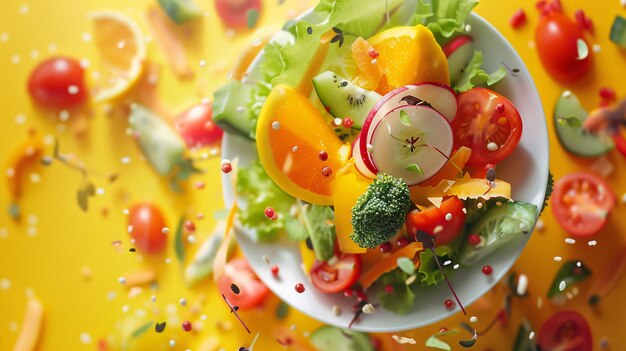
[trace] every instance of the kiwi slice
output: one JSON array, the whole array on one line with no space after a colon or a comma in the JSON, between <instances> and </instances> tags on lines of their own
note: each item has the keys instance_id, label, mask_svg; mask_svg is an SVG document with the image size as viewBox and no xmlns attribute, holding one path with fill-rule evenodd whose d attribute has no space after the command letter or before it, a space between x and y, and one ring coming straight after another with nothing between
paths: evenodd
<instances>
[{"instance_id":1,"label":"kiwi slice","mask_svg":"<svg viewBox=\"0 0 626 351\"><path fill-rule=\"evenodd\" d=\"M343 119L347 117L351 118L353 122L353 128L360 129L363 125L365 119L370 111L381 97L378 93L366 90L359 87L329 70L313 78L313 84L319 99L333 117Z\"/></svg>"}]
</instances>

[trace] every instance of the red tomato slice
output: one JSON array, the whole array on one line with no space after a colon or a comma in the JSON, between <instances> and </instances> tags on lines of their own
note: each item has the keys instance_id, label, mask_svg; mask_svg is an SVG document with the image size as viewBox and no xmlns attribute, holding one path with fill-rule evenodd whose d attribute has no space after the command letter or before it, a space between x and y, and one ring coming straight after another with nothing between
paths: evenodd
<instances>
[{"instance_id":1,"label":"red tomato slice","mask_svg":"<svg viewBox=\"0 0 626 351\"><path fill-rule=\"evenodd\" d=\"M588 324L584 317L577 312L573 311L560 311L551 316L542 326L538 336L538 344L542 350L548 351L552 350L565 351L592 351L593 345L592 333Z\"/></svg>"},{"instance_id":2,"label":"red tomato slice","mask_svg":"<svg viewBox=\"0 0 626 351\"><path fill-rule=\"evenodd\" d=\"M315 261L311 269L310 275L313 285L321 291L329 293L334 293L342 291L352 286L360 276L362 268L361 259L359 255L351 254L343 254L332 264L327 261Z\"/></svg>"},{"instance_id":3,"label":"red tomato slice","mask_svg":"<svg viewBox=\"0 0 626 351\"><path fill-rule=\"evenodd\" d=\"M34 69L29 78L28 85L28 90L33 100L44 107L65 108L77 105L85 101L87 94L84 78L84 71L77 60L65 57L53 57L42 62Z\"/></svg>"},{"instance_id":4,"label":"red tomato slice","mask_svg":"<svg viewBox=\"0 0 626 351\"><path fill-rule=\"evenodd\" d=\"M221 141L224 132L212 121L212 103L206 102L194 106L185 111L178 116L175 121L175 126L178 132L186 143L188 147L202 147L216 145Z\"/></svg>"},{"instance_id":5,"label":"red tomato slice","mask_svg":"<svg viewBox=\"0 0 626 351\"><path fill-rule=\"evenodd\" d=\"M615 205L615 197L609 186L603 179L596 175L588 172L578 172L569 174L559 179L555 184L551 200L551 206L553 214L559 223L569 234L579 237L585 237L593 235L600 231L605 224L608 215Z\"/></svg>"},{"instance_id":6,"label":"red tomato slice","mask_svg":"<svg viewBox=\"0 0 626 351\"><path fill-rule=\"evenodd\" d=\"M261 11L261 4L260 0L215 0L216 9L221 19L228 27L237 28L242 28L247 26L247 21L248 11L253 10Z\"/></svg>"},{"instance_id":7,"label":"red tomato slice","mask_svg":"<svg viewBox=\"0 0 626 351\"><path fill-rule=\"evenodd\" d=\"M232 260L226 264L224 274L219 278L218 285L219 290L228 300L233 306L237 306L241 309L248 309L259 305L269 294L269 290L256 276L246 260L242 258L238 258ZM239 290L238 294L232 289L233 283Z\"/></svg>"},{"instance_id":8,"label":"red tomato slice","mask_svg":"<svg viewBox=\"0 0 626 351\"><path fill-rule=\"evenodd\" d=\"M468 166L484 166L490 163L495 164L503 160L514 151L522 135L522 120L514 105L506 98L488 89L482 88L474 88L459 95L458 100L459 109L452 125L455 141L455 149L464 146L471 148L472 152L468 162Z\"/></svg>"},{"instance_id":9,"label":"red tomato slice","mask_svg":"<svg viewBox=\"0 0 626 351\"><path fill-rule=\"evenodd\" d=\"M456 197L450 197L441 203L440 208L433 207L425 211L420 211L416 210L408 213L406 221L407 232L414 236L419 229L434 237L435 228L441 227L436 235L435 246L446 245L455 240L461 232L465 222L464 203ZM446 220L447 213L451 215L450 220Z\"/></svg>"},{"instance_id":10,"label":"red tomato slice","mask_svg":"<svg viewBox=\"0 0 626 351\"><path fill-rule=\"evenodd\" d=\"M535 40L538 54L543 65L550 75L555 79L564 83L571 83L576 81L583 77L591 68L592 54L592 50L589 50L588 56L583 59L579 59L578 46L578 40L584 40L584 32L575 22L560 11L551 11L541 16L535 32Z\"/></svg>"},{"instance_id":11,"label":"red tomato slice","mask_svg":"<svg viewBox=\"0 0 626 351\"><path fill-rule=\"evenodd\" d=\"M162 252L165 247L167 242L167 236L162 231L166 225L164 217L160 209L151 203L139 203L132 206L129 211L128 218L128 225L131 227L130 234L135 241L134 245L140 252L151 254Z\"/></svg>"}]
</instances>

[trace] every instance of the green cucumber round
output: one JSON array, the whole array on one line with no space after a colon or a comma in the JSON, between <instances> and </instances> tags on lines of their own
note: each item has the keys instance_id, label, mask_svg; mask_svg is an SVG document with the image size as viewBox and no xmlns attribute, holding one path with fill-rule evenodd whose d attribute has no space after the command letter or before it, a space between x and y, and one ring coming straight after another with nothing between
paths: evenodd
<instances>
[{"instance_id":1,"label":"green cucumber round","mask_svg":"<svg viewBox=\"0 0 626 351\"><path fill-rule=\"evenodd\" d=\"M471 227L468 233L477 234L481 239L481 243L477 245L472 245L466 240L461 250L460 259L461 264L466 265L470 265L479 261L500 247L505 243L521 235L528 234L534 226L539 214L537 206L528 203L515 201L516 202L507 202L489 209L483 214L479 218Z\"/></svg>"},{"instance_id":2,"label":"green cucumber round","mask_svg":"<svg viewBox=\"0 0 626 351\"><path fill-rule=\"evenodd\" d=\"M588 115L587 111L582 107L578 98L570 92L566 91L560 95L557 101L554 112L553 120L557 136L562 146L569 152L575 155L583 157L599 157L609 152L614 148L614 144L610 137L593 135L582 128L582 125Z\"/></svg>"},{"instance_id":3,"label":"green cucumber round","mask_svg":"<svg viewBox=\"0 0 626 351\"><path fill-rule=\"evenodd\" d=\"M341 329L330 326L322 326L310 335L310 343L313 344L318 351L374 351L374 349L369 338L366 334L347 329Z\"/></svg>"}]
</instances>

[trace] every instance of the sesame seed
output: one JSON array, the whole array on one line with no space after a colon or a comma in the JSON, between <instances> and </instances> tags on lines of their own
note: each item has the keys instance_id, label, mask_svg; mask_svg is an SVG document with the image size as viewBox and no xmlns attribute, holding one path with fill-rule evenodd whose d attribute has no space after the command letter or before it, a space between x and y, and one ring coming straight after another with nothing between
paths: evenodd
<instances>
[{"instance_id":1,"label":"sesame seed","mask_svg":"<svg viewBox=\"0 0 626 351\"><path fill-rule=\"evenodd\" d=\"M362 307L362 312L365 314L372 314L376 311L375 310L374 306L370 303L366 304Z\"/></svg>"},{"instance_id":2,"label":"sesame seed","mask_svg":"<svg viewBox=\"0 0 626 351\"><path fill-rule=\"evenodd\" d=\"M477 204L477 208L480 209L484 206L483 205L482 202L478 202Z\"/></svg>"},{"instance_id":3,"label":"sesame seed","mask_svg":"<svg viewBox=\"0 0 626 351\"><path fill-rule=\"evenodd\" d=\"M563 292L561 291L565 290L566 286L566 282L565 281L561 281L559 284L559 291Z\"/></svg>"},{"instance_id":4,"label":"sesame seed","mask_svg":"<svg viewBox=\"0 0 626 351\"><path fill-rule=\"evenodd\" d=\"M439 225L438 225L434 228L433 233L434 235L438 234L443 231L443 226Z\"/></svg>"},{"instance_id":5,"label":"sesame seed","mask_svg":"<svg viewBox=\"0 0 626 351\"><path fill-rule=\"evenodd\" d=\"M556 262L560 262L562 261L562 257L560 256L556 256L552 259Z\"/></svg>"},{"instance_id":6,"label":"sesame seed","mask_svg":"<svg viewBox=\"0 0 626 351\"><path fill-rule=\"evenodd\" d=\"M127 230L128 233L132 233L133 231L133 227L132 225L128 225Z\"/></svg>"},{"instance_id":7,"label":"sesame seed","mask_svg":"<svg viewBox=\"0 0 626 351\"><path fill-rule=\"evenodd\" d=\"M535 336L535 332L533 331L532 330L529 334L529 340L533 340Z\"/></svg>"},{"instance_id":8,"label":"sesame seed","mask_svg":"<svg viewBox=\"0 0 626 351\"><path fill-rule=\"evenodd\" d=\"M174 346L175 348L176 342L176 341L172 339L169 341L169 346L173 348Z\"/></svg>"},{"instance_id":9,"label":"sesame seed","mask_svg":"<svg viewBox=\"0 0 626 351\"><path fill-rule=\"evenodd\" d=\"M294 152L298 151L298 146L296 145L292 147L292 152Z\"/></svg>"},{"instance_id":10,"label":"sesame seed","mask_svg":"<svg viewBox=\"0 0 626 351\"><path fill-rule=\"evenodd\" d=\"M185 306L187 304L187 300L185 298L181 298L179 301L179 303L181 306Z\"/></svg>"},{"instance_id":11,"label":"sesame seed","mask_svg":"<svg viewBox=\"0 0 626 351\"><path fill-rule=\"evenodd\" d=\"M588 242L588 246L595 246L597 245L597 241L596 240L592 240Z\"/></svg>"},{"instance_id":12,"label":"sesame seed","mask_svg":"<svg viewBox=\"0 0 626 351\"><path fill-rule=\"evenodd\" d=\"M78 86L74 85L70 85L69 87L68 85L68 93L72 95L78 94L80 90Z\"/></svg>"},{"instance_id":13,"label":"sesame seed","mask_svg":"<svg viewBox=\"0 0 626 351\"><path fill-rule=\"evenodd\" d=\"M563 97L568 98L572 97L572 92L568 90L567 90L563 93Z\"/></svg>"},{"instance_id":14,"label":"sesame seed","mask_svg":"<svg viewBox=\"0 0 626 351\"><path fill-rule=\"evenodd\" d=\"M11 62L15 65L19 64L21 60L20 56L17 54L13 54L11 58Z\"/></svg>"},{"instance_id":15,"label":"sesame seed","mask_svg":"<svg viewBox=\"0 0 626 351\"><path fill-rule=\"evenodd\" d=\"M128 305L124 305L123 307L122 305L122 311L123 313L127 313L129 311L129 307Z\"/></svg>"},{"instance_id":16,"label":"sesame seed","mask_svg":"<svg viewBox=\"0 0 626 351\"><path fill-rule=\"evenodd\" d=\"M333 123L337 126L341 125L343 122L344 121L340 118L335 118L333 121Z\"/></svg>"},{"instance_id":17,"label":"sesame seed","mask_svg":"<svg viewBox=\"0 0 626 351\"><path fill-rule=\"evenodd\" d=\"M0 42L6 43L9 39L9 34L6 32L2 32L0 35Z\"/></svg>"},{"instance_id":18,"label":"sesame seed","mask_svg":"<svg viewBox=\"0 0 626 351\"><path fill-rule=\"evenodd\" d=\"M536 224L535 228L539 231L543 231L545 227L544 221L542 219L538 219L536 223Z\"/></svg>"},{"instance_id":19,"label":"sesame seed","mask_svg":"<svg viewBox=\"0 0 626 351\"><path fill-rule=\"evenodd\" d=\"M108 292L107 297L108 300L112 300L115 299L116 295L116 293L112 291L110 292Z\"/></svg>"},{"instance_id":20,"label":"sesame seed","mask_svg":"<svg viewBox=\"0 0 626 351\"><path fill-rule=\"evenodd\" d=\"M161 231L163 234L168 234L169 232L169 228L165 227L163 227Z\"/></svg>"},{"instance_id":21,"label":"sesame seed","mask_svg":"<svg viewBox=\"0 0 626 351\"><path fill-rule=\"evenodd\" d=\"M377 64L377 59L372 59L371 62L372 66L373 65Z\"/></svg>"},{"instance_id":22,"label":"sesame seed","mask_svg":"<svg viewBox=\"0 0 626 351\"><path fill-rule=\"evenodd\" d=\"M156 302L156 295L152 295L151 298L151 302Z\"/></svg>"},{"instance_id":23,"label":"sesame seed","mask_svg":"<svg viewBox=\"0 0 626 351\"><path fill-rule=\"evenodd\" d=\"M11 288L11 282L8 278L4 278L0 280L0 290L7 290Z\"/></svg>"},{"instance_id":24,"label":"sesame seed","mask_svg":"<svg viewBox=\"0 0 626 351\"><path fill-rule=\"evenodd\" d=\"M497 144L493 142L489 142L487 145L487 149L490 151L496 151L498 150L498 146Z\"/></svg>"},{"instance_id":25,"label":"sesame seed","mask_svg":"<svg viewBox=\"0 0 626 351\"><path fill-rule=\"evenodd\" d=\"M341 313L342 312L339 306L335 305L332 308L332 312L334 316L339 316Z\"/></svg>"},{"instance_id":26,"label":"sesame seed","mask_svg":"<svg viewBox=\"0 0 626 351\"><path fill-rule=\"evenodd\" d=\"M237 113L243 114L245 112L245 108L241 106L238 106L236 109ZM274 128L274 127L273 123L272 126L274 129L278 129L278 127ZM277 121L276 123L278 123Z\"/></svg>"},{"instance_id":27,"label":"sesame seed","mask_svg":"<svg viewBox=\"0 0 626 351\"><path fill-rule=\"evenodd\" d=\"M455 268L455 270L459 268L461 266L459 264L455 264L453 267L454 270Z\"/></svg>"},{"instance_id":28,"label":"sesame seed","mask_svg":"<svg viewBox=\"0 0 626 351\"><path fill-rule=\"evenodd\" d=\"M576 240L575 242L575 239L571 238L566 238L565 241L565 243L570 244L575 244Z\"/></svg>"},{"instance_id":29,"label":"sesame seed","mask_svg":"<svg viewBox=\"0 0 626 351\"><path fill-rule=\"evenodd\" d=\"M29 6L26 4L22 4L19 9L20 14L27 14L29 11Z\"/></svg>"},{"instance_id":30,"label":"sesame seed","mask_svg":"<svg viewBox=\"0 0 626 351\"><path fill-rule=\"evenodd\" d=\"M622 196L622 203L625 204L626 204L626 194L625 192Z\"/></svg>"},{"instance_id":31,"label":"sesame seed","mask_svg":"<svg viewBox=\"0 0 626 351\"><path fill-rule=\"evenodd\" d=\"M280 127L280 122L276 121L273 121L272 124L272 129L274 130L278 130Z\"/></svg>"},{"instance_id":32,"label":"sesame seed","mask_svg":"<svg viewBox=\"0 0 626 351\"><path fill-rule=\"evenodd\" d=\"M472 28L470 24L466 24L465 27L465 31L467 32L469 32L473 29Z\"/></svg>"},{"instance_id":33,"label":"sesame seed","mask_svg":"<svg viewBox=\"0 0 626 351\"><path fill-rule=\"evenodd\" d=\"M452 219L452 215L451 213L447 213L445 216L445 220L447 221L451 221Z\"/></svg>"},{"instance_id":34,"label":"sesame seed","mask_svg":"<svg viewBox=\"0 0 626 351\"><path fill-rule=\"evenodd\" d=\"M197 243L196 242L196 237L193 235L188 235L187 239L188 243L193 244Z\"/></svg>"},{"instance_id":35,"label":"sesame seed","mask_svg":"<svg viewBox=\"0 0 626 351\"><path fill-rule=\"evenodd\" d=\"M521 273L518 279L518 283L516 291L518 295L522 296L526 294L528 285L528 279L526 275Z\"/></svg>"},{"instance_id":36,"label":"sesame seed","mask_svg":"<svg viewBox=\"0 0 626 351\"><path fill-rule=\"evenodd\" d=\"M201 68L202 67L205 67L206 65L206 61L204 60L200 60L199 64Z\"/></svg>"},{"instance_id":37,"label":"sesame seed","mask_svg":"<svg viewBox=\"0 0 626 351\"><path fill-rule=\"evenodd\" d=\"M265 263L269 265L270 264L270 260L268 256L267 255L263 255L262 258L263 259Z\"/></svg>"},{"instance_id":38,"label":"sesame seed","mask_svg":"<svg viewBox=\"0 0 626 351\"><path fill-rule=\"evenodd\" d=\"M120 284L124 284L126 283L126 279L124 277L120 277L119 276L118 281Z\"/></svg>"},{"instance_id":39,"label":"sesame seed","mask_svg":"<svg viewBox=\"0 0 626 351\"><path fill-rule=\"evenodd\" d=\"M601 46L598 44L594 44L592 48L593 52L598 53L601 51Z\"/></svg>"},{"instance_id":40,"label":"sesame seed","mask_svg":"<svg viewBox=\"0 0 626 351\"><path fill-rule=\"evenodd\" d=\"M92 37L90 33L88 32L83 32L82 35L82 40L86 42L90 42L92 39Z\"/></svg>"},{"instance_id":41,"label":"sesame seed","mask_svg":"<svg viewBox=\"0 0 626 351\"><path fill-rule=\"evenodd\" d=\"M169 257L165 259L165 263L167 264L171 264L172 261L171 258L170 259Z\"/></svg>"},{"instance_id":42,"label":"sesame seed","mask_svg":"<svg viewBox=\"0 0 626 351\"><path fill-rule=\"evenodd\" d=\"M453 262L451 260L447 260L442 264L445 266L449 265Z\"/></svg>"},{"instance_id":43,"label":"sesame seed","mask_svg":"<svg viewBox=\"0 0 626 351\"><path fill-rule=\"evenodd\" d=\"M87 344L91 343L91 336L87 333L81 333L79 337L82 344Z\"/></svg>"},{"instance_id":44,"label":"sesame seed","mask_svg":"<svg viewBox=\"0 0 626 351\"><path fill-rule=\"evenodd\" d=\"M467 214L467 210L464 206L462 209L462 212L465 214Z\"/></svg>"},{"instance_id":45,"label":"sesame seed","mask_svg":"<svg viewBox=\"0 0 626 351\"><path fill-rule=\"evenodd\" d=\"M473 317L470 317L470 323L476 323L478 320L479 319L475 316L471 316Z\"/></svg>"}]
</instances>

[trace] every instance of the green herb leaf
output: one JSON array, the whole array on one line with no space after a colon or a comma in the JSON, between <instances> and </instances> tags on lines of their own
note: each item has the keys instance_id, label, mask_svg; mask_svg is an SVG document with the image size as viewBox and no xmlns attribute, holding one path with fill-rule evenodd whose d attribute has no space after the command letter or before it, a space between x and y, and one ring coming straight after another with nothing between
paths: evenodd
<instances>
[{"instance_id":1,"label":"green herb leaf","mask_svg":"<svg viewBox=\"0 0 626 351\"><path fill-rule=\"evenodd\" d=\"M406 257L401 257L397 259L397 264L400 269L409 276L414 274L415 272L415 266L414 262L410 259Z\"/></svg>"},{"instance_id":2,"label":"green herb leaf","mask_svg":"<svg viewBox=\"0 0 626 351\"><path fill-rule=\"evenodd\" d=\"M424 174L422 169L416 164L410 164L404 168L408 171L415 172L421 175L423 175Z\"/></svg>"},{"instance_id":3,"label":"green herb leaf","mask_svg":"<svg viewBox=\"0 0 626 351\"><path fill-rule=\"evenodd\" d=\"M282 320L286 318L289 312L289 305L283 301L280 301L277 306L276 311L276 317L278 320Z\"/></svg>"},{"instance_id":4,"label":"green herb leaf","mask_svg":"<svg viewBox=\"0 0 626 351\"><path fill-rule=\"evenodd\" d=\"M378 298L381 303L382 307L398 314L405 314L411 310L414 303L415 295L411 289L404 283L409 276L398 268L390 272L386 273L379 278L379 283L383 286L389 285L393 288L393 292L390 294L383 292L379 293Z\"/></svg>"},{"instance_id":5,"label":"green herb leaf","mask_svg":"<svg viewBox=\"0 0 626 351\"><path fill-rule=\"evenodd\" d=\"M459 341L459 344L464 347L466 348L470 348L473 347L477 340L475 339L471 339L469 340L465 340Z\"/></svg>"},{"instance_id":6,"label":"green herb leaf","mask_svg":"<svg viewBox=\"0 0 626 351\"><path fill-rule=\"evenodd\" d=\"M520 325L514 344L513 351L538 351L538 349L534 339L530 339L530 333L533 332L533 328L531 326L528 321L523 321Z\"/></svg>"},{"instance_id":7,"label":"green herb leaf","mask_svg":"<svg viewBox=\"0 0 626 351\"><path fill-rule=\"evenodd\" d=\"M563 126L575 128L579 128L583 126L581 120L576 117L558 117L557 120L559 124Z\"/></svg>"},{"instance_id":8,"label":"green herb leaf","mask_svg":"<svg viewBox=\"0 0 626 351\"><path fill-rule=\"evenodd\" d=\"M579 38L577 41L577 49L578 55L577 60L582 60L586 59L589 55L589 49L587 44L584 40Z\"/></svg>"},{"instance_id":9,"label":"green herb leaf","mask_svg":"<svg viewBox=\"0 0 626 351\"><path fill-rule=\"evenodd\" d=\"M402 124L409 127L413 125L413 124L407 112L403 110L401 110L400 113L400 120Z\"/></svg>"},{"instance_id":10,"label":"green herb leaf","mask_svg":"<svg viewBox=\"0 0 626 351\"><path fill-rule=\"evenodd\" d=\"M431 335L426 341L425 346L431 348L450 351L451 350L451 346L445 342L437 338L438 334L434 334L436 335Z\"/></svg>"},{"instance_id":11,"label":"green herb leaf","mask_svg":"<svg viewBox=\"0 0 626 351\"><path fill-rule=\"evenodd\" d=\"M259 17L259 13L258 10L254 9L251 9L247 11L247 27L250 29L255 27L257 23Z\"/></svg>"},{"instance_id":12,"label":"green herb leaf","mask_svg":"<svg viewBox=\"0 0 626 351\"><path fill-rule=\"evenodd\" d=\"M137 338L144 334L149 330L150 330L153 322L151 320L150 322L146 322L146 323L139 327L131 334L131 338Z\"/></svg>"},{"instance_id":13,"label":"green herb leaf","mask_svg":"<svg viewBox=\"0 0 626 351\"><path fill-rule=\"evenodd\" d=\"M78 204L82 211L86 212L88 209L88 198L89 196L85 188L79 188L76 195Z\"/></svg>"},{"instance_id":14,"label":"green herb leaf","mask_svg":"<svg viewBox=\"0 0 626 351\"><path fill-rule=\"evenodd\" d=\"M184 226L184 222L185 220L183 216L181 216L178 222L175 237L175 250L176 256L178 261L182 263L185 259L185 255L184 238L184 229L183 231Z\"/></svg>"},{"instance_id":15,"label":"green herb leaf","mask_svg":"<svg viewBox=\"0 0 626 351\"><path fill-rule=\"evenodd\" d=\"M575 260L571 260L563 263L562 267L557 273L547 293L548 298L552 298L564 292L572 286L589 278L592 272L589 268L580 261ZM560 289L561 282L565 282L566 286L562 292Z\"/></svg>"},{"instance_id":16,"label":"green herb leaf","mask_svg":"<svg viewBox=\"0 0 626 351\"><path fill-rule=\"evenodd\" d=\"M418 272L420 281L423 286L431 286L436 285L443 281L444 277L437 264L431 251L430 250L426 250L419 253L421 263ZM446 245L442 245L437 247L435 250L440 262L444 262L449 259L452 251L450 247ZM447 271L451 269L449 265L442 268Z\"/></svg>"},{"instance_id":17,"label":"green herb leaf","mask_svg":"<svg viewBox=\"0 0 626 351\"><path fill-rule=\"evenodd\" d=\"M492 86L501 80L506 77L507 71L502 67L495 71L496 72L488 73L483 70L483 54L479 51L475 51L472 58L465 68L462 75L454 85L455 90L462 92L469 90L476 86Z\"/></svg>"}]
</instances>

